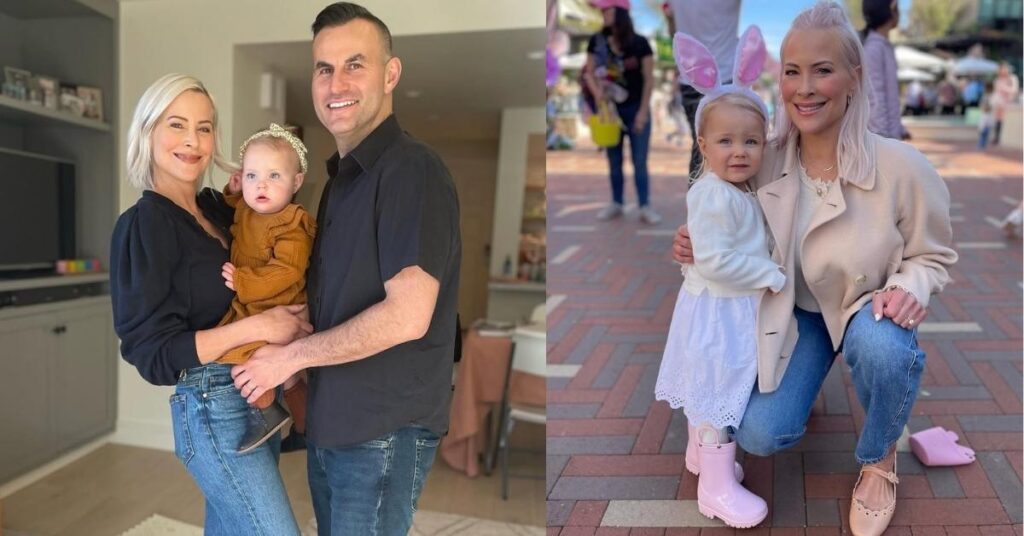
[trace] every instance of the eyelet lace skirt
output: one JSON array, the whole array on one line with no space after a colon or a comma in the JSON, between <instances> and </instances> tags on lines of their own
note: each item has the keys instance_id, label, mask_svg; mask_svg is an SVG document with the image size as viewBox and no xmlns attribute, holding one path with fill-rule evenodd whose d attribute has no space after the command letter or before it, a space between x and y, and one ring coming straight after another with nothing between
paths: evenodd
<instances>
[{"instance_id":1,"label":"eyelet lace skirt","mask_svg":"<svg viewBox=\"0 0 1024 536\"><path fill-rule=\"evenodd\" d=\"M738 426L741 421L757 375L756 318L759 296L721 297L709 296L706 289L698 296L681 288L676 303L655 389L656 399L667 401L673 409L681 407L692 425L706 424L719 428Z\"/></svg>"}]
</instances>

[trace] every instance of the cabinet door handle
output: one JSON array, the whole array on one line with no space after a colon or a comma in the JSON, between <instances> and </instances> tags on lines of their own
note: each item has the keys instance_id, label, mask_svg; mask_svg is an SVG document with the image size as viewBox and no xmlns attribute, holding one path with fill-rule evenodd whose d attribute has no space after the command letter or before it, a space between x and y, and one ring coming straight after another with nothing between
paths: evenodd
<instances>
[{"instance_id":1,"label":"cabinet door handle","mask_svg":"<svg viewBox=\"0 0 1024 536\"><path fill-rule=\"evenodd\" d=\"M62 325L52 328L52 333L57 334L61 334L66 332L66 326Z\"/></svg>"}]
</instances>

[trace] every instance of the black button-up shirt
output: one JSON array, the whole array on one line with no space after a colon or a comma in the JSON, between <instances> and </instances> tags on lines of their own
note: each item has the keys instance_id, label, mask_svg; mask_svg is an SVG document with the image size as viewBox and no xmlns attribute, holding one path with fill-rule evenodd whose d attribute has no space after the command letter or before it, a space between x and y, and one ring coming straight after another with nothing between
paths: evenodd
<instances>
[{"instance_id":1,"label":"black button-up shirt","mask_svg":"<svg viewBox=\"0 0 1024 536\"><path fill-rule=\"evenodd\" d=\"M146 381L159 385L175 385L180 370L201 366L195 344L195 332L216 327L229 309L234 293L226 287L220 271L223 264L229 261L229 250L204 230L189 212L155 191L145 190L138 202L119 217L113 231L110 252L110 283L115 331L121 341L121 354L125 360L135 366ZM204 215L229 241L233 210L227 206L219 192L205 189L197 195L197 203Z\"/></svg>"},{"instance_id":2,"label":"black button-up shirt","mask_svg":"<svg viewBox=\"0 0 1024 536\"><path fill-rule=\"evenodd\" d=\"M311 320L317 333L337 326L385 298L384 283L407 267L418 266L440 282L439 295L427 334L421 339L401 344L362 360L309 370L308 438L317 447L341 447L371 440L410 424L423 426L443 436L448 424L461 247L458 202L453 180L436 152L405 134L392 114L345 157L335 154L327 163L329 178L319 205L318 228L307 279Z\"/></svg>"}]
</instances>

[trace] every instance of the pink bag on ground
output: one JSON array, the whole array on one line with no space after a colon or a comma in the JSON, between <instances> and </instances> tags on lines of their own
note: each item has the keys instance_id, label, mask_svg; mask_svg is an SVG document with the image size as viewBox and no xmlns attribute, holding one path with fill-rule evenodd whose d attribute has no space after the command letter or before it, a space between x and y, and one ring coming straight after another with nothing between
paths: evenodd
<instances>
[{"instance_id":1,"label":"pink bag on ground","mask_svg":"<svg viewBox=\"0 0 1024 536\"><path fill-rule=\"evenodd\" d=\"M969 464L975 460L975 452L970 448L957 444L958 435L941 427L934 427L910 435L909 440L911 449L920 461L927 466L952 466Z\"/></svg>"}]
</instances>

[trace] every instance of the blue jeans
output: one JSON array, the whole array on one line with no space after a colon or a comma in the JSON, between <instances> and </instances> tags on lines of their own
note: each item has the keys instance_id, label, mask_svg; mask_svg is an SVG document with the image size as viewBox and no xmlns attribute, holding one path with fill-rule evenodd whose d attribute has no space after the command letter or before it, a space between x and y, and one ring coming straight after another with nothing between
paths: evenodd
<instances>
[{"instance_id":1,"label":"blue jeans","mask_svg":"<svg viewBox=\"0 0 1024 536\"><path fill-rule=\"evenodd\" d=\"M278 467L281 440L278 435L248 454L240 455L235 453L245 431L249 413L257 410L250 407L235 388L230 373L231 365L213 364L186 370L170 400L176 454L200 488L205 498L205 535L226 535L243 534L277 536L282 535L299 535L299 530L291 508Z\"/></svg>"},{"instance_id":2,"label":"blue jeans","mask_svg":"<svg viewBox=\"0 0 1024 536\"><path fill-rule=\"evenodd\" d=\"M875 323L869 302L850 319L840 349L850 369L854 387L865 414L865 422L855 450L855 457L860 464L874 463L883 459L901 434L909 418L925 363L925 354L917 345L916 331L902 328L887 318ZM735 437L744 451L763 456L791 447L802 438L815 399L835 358L831 343L822 315L795 308L799 337L789 365L777 390L763 395L755 388Z\"/></svg>"},{"instance_id":3,"label":"blue jeans","mask_svg":"<svg viewBox=\"0 0 1024 536\"><path fill-rule=\"evenodd\" d=\"M643 130L639 133L634 130L633 125L640 106L639 102L632 104L625 104L617 105L618 114L623 123L623 134L618 144L606 150L609 163L613 201L622 205L624 198L623 148L625 138L629 138L638 202L641 207L648 206L648 187L649 179L647 165L648 154L651 131L651 121L649 117Z\"/></svg>"},{"instance_id":4,"label":"blue jeans","mask_svg":"<svg viewBox=\"0 0 1024 536\"><path fill-rule=\"evenodd\" d=\"M355 535L370 536L406 535L410 529L417 502L428 473L432 466L440 438L429 430L415 426L407 426L382 437L352 446L337 448L319 448L309 442L307 457L309 482L319 536Z\"/></svg>"}]
</instances>

